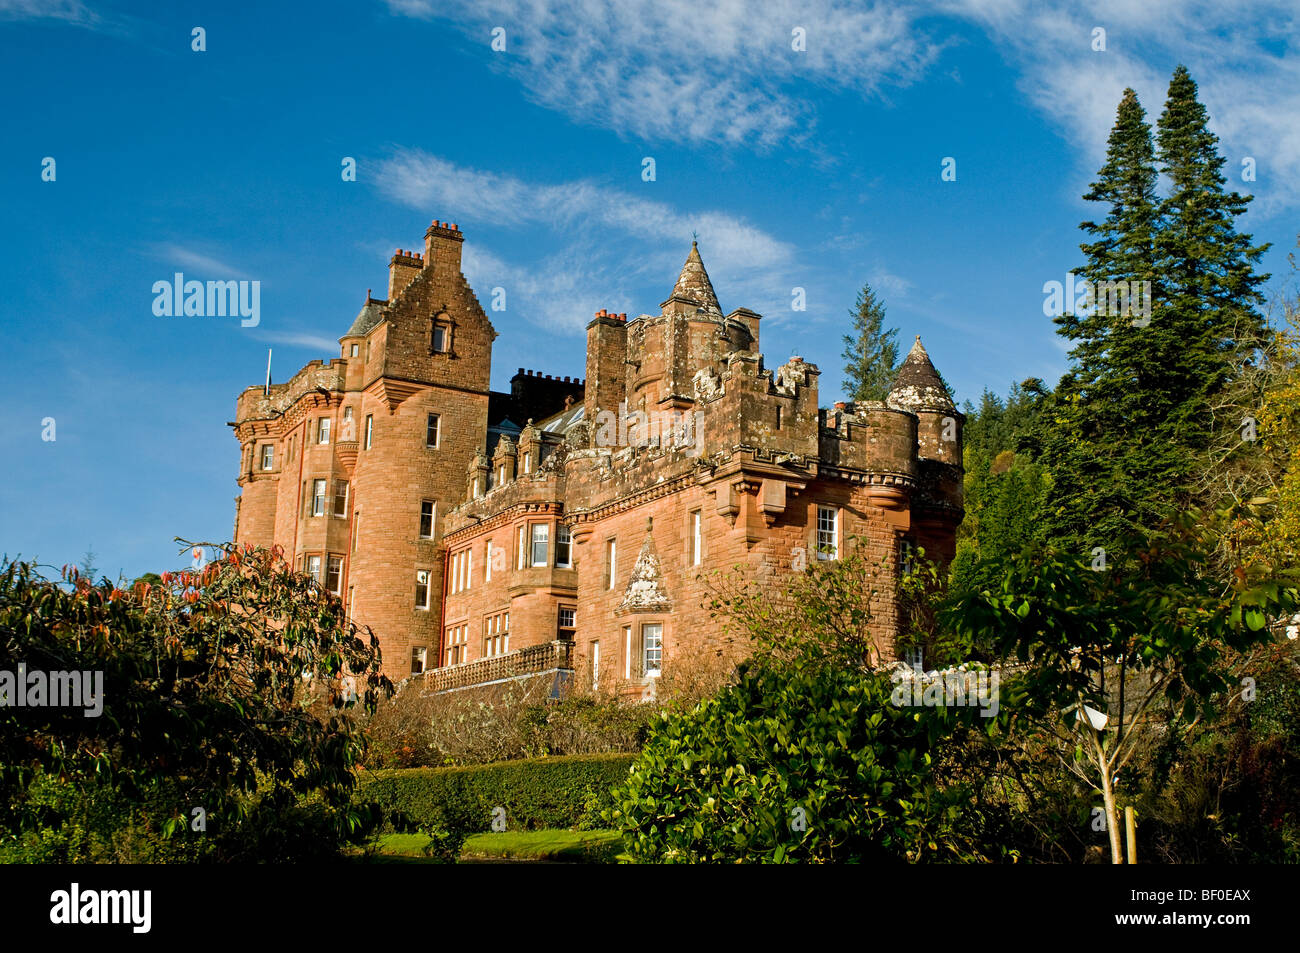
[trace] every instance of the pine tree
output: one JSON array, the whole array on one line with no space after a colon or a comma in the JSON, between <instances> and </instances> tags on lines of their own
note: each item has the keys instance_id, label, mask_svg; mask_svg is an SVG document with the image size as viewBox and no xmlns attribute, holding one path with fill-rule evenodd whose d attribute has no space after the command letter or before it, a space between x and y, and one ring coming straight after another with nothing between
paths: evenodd
<instances>
[{"instance_id":1,"label":"pine tree","mask_svg":"<svg viewBox=\"0 0 1300 953\"><path fill-rule=\"evenodd\" d=\"M1225 191L1224 158L1217 152L1218 138L1208 130L1208 112L1197 99L1197 86L1181 64L1171 78L1166 106L1158 123L1159 169L1169 180L1170 190L1160 209L1162 224L1157 243L1160 269L1164 277L1165 317L1170 337L1183 355L1177 367L1182 376L1164 379L1167 387L1182 398L1170 418L1170 431L1179 434L1190 451L1204 451L1211 443L1216 425L1211 410L1214 400L1246 363L1253 360L1269 335L1258 306L1264 301L1259 288L1270 276L1257 274L1253 268L1269 245L1253 246L1249 235L1236 231L1234 219L1245 212L1252 197ZM1217 427L1237 428L1239 420L1217 421Z\"/></svg>"},{"instance_id":2,"label":"pine tree","mask_svg":"<svg viewBox=\"0 0 1300 953\"><path fill-rule=\"evenodd\" d=\"M1165 329L1155 303L1162 299L1156 248L1158 227L1157 175L1150 125L1133 89L1126 89L1118 108L1117 119L1109 138L1106 163L1084 198L1109 207L1102 222L1084 221L1080 227L1093 240L1080 244L1087 260L1077 273L1097 291L1096 298L1076 311L1068 301L1064 313L1054 319L1060 333L1074 343L1069 355L1074 365L1062 379L1042 420L1037 442L1054 479L1045 508L1045 534L1070 549L1104 546L1135 522L1148 523L1162 501L1157 474L1170 470L1169 450L1156 442L1150 426L1169 412L1152 357L1166 350ZM1142 310L1133 308L1135 295L1150 289L1141 299L1152 306L1149 324ZM1109 290L1116 281L1129 293L1127 299Z\"/></svg>"},{"instance_id":3,"label":"pine tree","mask_svg":"<svg viewBox=\"0 0 1300 953\"><path fill-rule=\"evenodd\" d=\"M851 311L854 333L843 337L845 348L842 356L846 360L844 390L850 401L885 400L897 373L899 358L898 346L896 341L897 329L884 329L885 309L868 284L864 284L858 295L855 309Z\"/></svg>"}]
</instances>

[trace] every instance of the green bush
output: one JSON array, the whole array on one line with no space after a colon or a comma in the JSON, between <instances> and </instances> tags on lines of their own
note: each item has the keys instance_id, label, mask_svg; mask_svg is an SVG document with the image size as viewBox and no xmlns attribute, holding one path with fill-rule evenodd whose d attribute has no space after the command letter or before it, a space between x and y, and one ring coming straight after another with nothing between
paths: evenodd
<instances>
[{"instance_id":1,"label":"green bush","mask_svg":"<svg viewBox=\"0 0 1300 953\"><path fill-rule=\"evenodd\" d=\"M610 825L623 830L626 855L642 862L869 862L982 859L956 828L965 792L940 787L932 769L932 755L953 727L955 709L899 707L891 703L890 678L835 665L801 666L748 667L739 683L684 714L663 716L627 779L613 794L619 803L605 814Z\"/></svg>"},{"instance_id":2,"label":"green bush","mask_svg":"<svg viewBox=\"0 0 1300 953\"><path fill-rule=\"evenodd\" d=\"M463 767L380 770L362 776L358 797L376 803L386 816L400 816L413 827L452 831L481 832L490 831L496 808L504 808L509 830L590 826L591 818L612 805L611 789L624 779L634 757L631 753L542 758Z\"/></svg>"}]
</instances>

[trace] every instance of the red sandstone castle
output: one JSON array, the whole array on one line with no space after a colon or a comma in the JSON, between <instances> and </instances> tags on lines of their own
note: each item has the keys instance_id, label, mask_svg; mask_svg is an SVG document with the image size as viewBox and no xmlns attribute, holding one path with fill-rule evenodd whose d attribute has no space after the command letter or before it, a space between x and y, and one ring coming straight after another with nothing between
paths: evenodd
<instances>
[{"instance_id":1,"label":"red sandstone castle","mask_svg":"<svg viewBox=\"0 0 1300 953\"><path fill-rule=\"evenodd\" d=\"M797 357L767 369L759 349L760 314L740 307L724 315L695 245L658 315L599 314L587 326L586 380L518 371L507 394L490 391L491 345L497 333L460 270L463 235L455 224L432 222L422 254L399 250L390 261L387 299L370 297L342 339L340 360L310 363L284 384L250 387L239 396L234 431L242 449L235 540L266 546L278 544L380 637L386 672L396 680L420 673L433 691L546 674L634 697L650 697L661 674L724 649L718 624L710 617L704 572L743 564L762 580L800 569L809 559L837 558L851 537L863 537L892 573L910 545L950 560L962 511L961 431L962 419L917 338L886 401L818 408L818 368ZM872 608L881 658L894 658L899 609L888 585Z\"/></svg>"}]
</instances>

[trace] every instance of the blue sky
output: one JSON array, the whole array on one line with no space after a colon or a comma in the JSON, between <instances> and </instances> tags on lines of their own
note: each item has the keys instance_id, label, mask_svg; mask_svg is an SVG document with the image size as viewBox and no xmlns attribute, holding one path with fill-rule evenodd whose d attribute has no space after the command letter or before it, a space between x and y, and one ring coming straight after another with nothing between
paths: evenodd
<instances>
[{"instance_id":1,"label":"blue sky","mask_svg":"<svg viewBox=\"0 0 1300 953\"><path fill-rule=\"evenodd\" d=\"M494 387L503 390L518 367L583 376L584 326L595 310L657 313L696 234L724 310L745 306L764 314L761 342L770 366L797 352L822 367L822 405L839 397L846 314L864 280L877 289L905 348L917 333L961 401L1034 375L1053 383L1065 368L1064 348L1043 313L1043 285L1080 264L1078 222L1094 214L1080 198L1099 165L1122 88L1133 85L1154 122L1174 65L1185 62L1199 83L1236 188L1258 197L1241 226L1274 246L1265 259L1275 294L1285 290L1300 198L1300 32L1293 3L1110 3L1081 6L1044 0L952 0L938 3L736 2L544 0L522 3L415 0L250 4L0 0L0 89L6 120L0 159L0 258L10 411L0 416L0 551L59 565L94 547L101 571L128 576L181 565L172 537L220 541L231 536L239 452L228 426L238 392L263 378L268 346L274 348L273 379L283 380L312 358L331 358L369 288L382 295L393 248L419 248L430 219L455 220L466 234L465 272L486 305L493 287L506 289L506 311L495 313ZM260 281L261 320L154 316L152 285L178 271L195 278ZM1256 159L1257 182L1239 181L1244 156ZM357 159L357 181L341 180L342 157ZM956 158L957 181L941 182L941 161ZM56 181L41 181L44 157L56 159ZM192 51L192 28L206 30L206 51ZM805 288L806 311L791 310L793 288ZM56 419L56 440L42 441L42 420ZM655 159L655 181L642 181L643 158ZM1106 50L1093 50L1093 28L1106 30ZM495 28L504 29L505 51L491 49ZM791 49L795 28L804 30L806 50Z\"/></svg>"}]
</instances>

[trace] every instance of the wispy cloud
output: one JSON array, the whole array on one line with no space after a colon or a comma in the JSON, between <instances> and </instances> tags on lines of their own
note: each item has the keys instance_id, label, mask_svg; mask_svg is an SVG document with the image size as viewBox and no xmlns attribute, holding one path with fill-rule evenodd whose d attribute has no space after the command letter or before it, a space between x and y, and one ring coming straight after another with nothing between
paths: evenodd
<instances>
[{"instance_id":1,"label":"wispy cloud","mask_svg":"<svg viewBox=\"0 0 1300 953\"><path fill-rule=\"evenodd\" d=\"M272 344L321 352L332 355L338 351L339 343L337 339L307 333L287 332L271 332L258 330L249 332L251 336L258 340Z\"/></svg>"},{"instance_id":2,"label":"wispy cloud","mask_svg":"<svg viewBox=\"0 0 1300 953\"><path fill-rule=\"evenodd\" d=\"M914 12L893 3L865 3L848 0L716 0L707 4L692 0L538 0L525 4L503 0L387 0L393 15L450 21L485 50L490 62L517 78L531 99L581 122L604 126L640 138L773 145L783 140L807 138L816 117L796 86L808 82L870 96L913 82L936 57L941 46L913 21ZM505 29L506 52L490 52L493 28Z\"/></svg>"},{"instance_id":3,"label":"wispy cloud","mask_svg":"<svg viewBox=\"0 0 1300 953\"><path fill-rule=\"evenodd\" d=\"M103 21L98 15L78 0L0 0L0 21L55 20L71 25L87 27L94 27Z\"/></svg>"},{"instance_id":4,"label":"wispy cloud","mask_svg":"<svg viewBox=\"0 0 1300 953\"><path fill-rule=\"evenodd\" d=\"M783 296L788 308L791 270L797 265L794 247L733 214L712 210L689 213L588 179L562 183L530 183L516 177L465 167L419 151L401 150L379 163L377 180L380 191L396 201L422 211L454 207L458 219L546 231L552 251L526 265L507 263L477 241L465 250L465 272L484 294L495 286L504 287L534 321L558 329L581 329L595 309L603 307L635 311L630 283L647 278L671 282L687 252L692 233L697 233L710 270L774 300Z\"/></svg>"},{"instance_id":5,"label":"wispy cloud","mask_svg":"<svg viewBox=\"0 0 1300 953\"><path fill-rule=\"evenodd\" d=\"M162 243L152 247L151 252L152 256L173 267L191 268L213 278L229 279L234 278L249 278L246 273L216 258L193 249L170 243Z\"/></svg>"}]
</instances>

